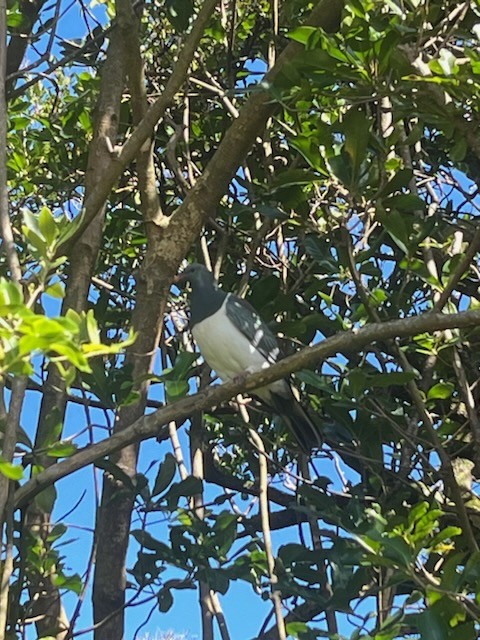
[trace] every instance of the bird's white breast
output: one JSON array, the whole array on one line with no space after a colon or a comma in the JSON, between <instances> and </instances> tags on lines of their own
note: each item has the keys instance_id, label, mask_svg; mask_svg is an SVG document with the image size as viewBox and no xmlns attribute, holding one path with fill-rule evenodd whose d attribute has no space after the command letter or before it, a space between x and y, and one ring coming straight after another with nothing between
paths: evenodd
<instances>
[{"instance_id":1,"label":"bird's white breast","mask_svg":"<svg viewBox=\"0 0 480 640\"><path fill-rule=\"evenodd\" d=\"M218 375L224 381L228 381L247 371L255 371L269 366L267 359L258 351L232 322L228 317L226 310L227 297L221 308L211 316L194 325L192 332L203 357L208 364Z\"/></svg>"}]
</instances>

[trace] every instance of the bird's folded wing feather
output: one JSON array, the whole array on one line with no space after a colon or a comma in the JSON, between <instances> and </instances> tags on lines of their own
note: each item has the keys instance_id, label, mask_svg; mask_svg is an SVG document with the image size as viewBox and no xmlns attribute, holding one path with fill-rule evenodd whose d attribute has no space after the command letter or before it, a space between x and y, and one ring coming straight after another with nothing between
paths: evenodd
<instances>
[{"instance_id":1,"label":"bird's folded wing feather","mask_svg":"<svg viewBox=\"0 0 480 640\"><path fill-rule=\"evenodd\" d=\"M248 302L232 294L227 297L226 310L228 317L233 324L262 355L268 362L272 364L277 361L279 354L279 348L277 340L275 336Z\"/></svg>"}]
</instances>

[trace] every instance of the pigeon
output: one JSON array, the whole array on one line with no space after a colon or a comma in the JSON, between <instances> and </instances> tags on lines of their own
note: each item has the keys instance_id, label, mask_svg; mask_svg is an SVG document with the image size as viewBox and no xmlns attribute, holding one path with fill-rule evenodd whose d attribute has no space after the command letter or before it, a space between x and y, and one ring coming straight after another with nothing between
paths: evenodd
<instances>
[{"instance_id":1,"label":"pigeon","mask_svg":"<svg viewBox=\"0 0 480 640\"><path fill-rule=\"evenodd\" d=\"M204 359L223 382L237 380L239 376L268 367L279 359L280 351L276 337L248 302L232 293L228 293L219 288L212 273L203 265L194 263L185 268L175 279L175 283L179 284L187 282L191 283L190 306L190 327L194 338ZM254 395L285 422L303 452L309 453L313 447L321 446L321 437L318 429L298 400L298 393L287 379L282 379L255 390Z\"/></svg>"}]
</instances>

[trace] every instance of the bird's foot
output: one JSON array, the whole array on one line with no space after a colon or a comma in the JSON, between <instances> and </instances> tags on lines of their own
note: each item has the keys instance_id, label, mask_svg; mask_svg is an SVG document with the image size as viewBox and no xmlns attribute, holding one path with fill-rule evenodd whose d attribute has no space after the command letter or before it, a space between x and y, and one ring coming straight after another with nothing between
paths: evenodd
<instances>
[{"instance_id":1,"label":"bird's foot","mask_svg":"<svg viewBox=\"0 0 480 640\"><path fill-rule=\"evenodd\" d=\"M233 382L237 384L242 383L245 381L249 373L250 372L245 371L241 373L236 375L232 380Z\"/></svg>"},{"instance_id":2,"label":"bird's foot","mask_svg":"<svg viewBox=\"0 0 480 640\"><path fill-rule=\"evenodd\" d=\"M254 368L247 368L247 369L240 373L235 376L232 380L233 382L238 383L242 383L246 380L248 376L254 372Z\"/></svg>"}]
</instances>

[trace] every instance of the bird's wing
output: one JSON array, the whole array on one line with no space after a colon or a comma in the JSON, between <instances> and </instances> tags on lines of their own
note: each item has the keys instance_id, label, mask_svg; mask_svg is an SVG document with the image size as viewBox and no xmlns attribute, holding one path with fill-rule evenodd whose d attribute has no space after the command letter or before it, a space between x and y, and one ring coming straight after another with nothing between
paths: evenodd
<instances>
[{"instance_id":1,"label":"bird's wing","mask_svg":"<svg viewBox=\"0 0 480 640\"><path fill-rule=\"evenodd\" d=\"M321 435L318 428L298 400L289 382L285 379L256 391L257 396L284 419L304 452L310 452L312 448L320 447L322 443ZM280 349L275 336L249 303L230 293L226 302L226 312L229 319L232 323L267 361L273 364L278 358Z\"/></svg>"},{"instance_id":2,"label":"bird's wing","mask_svg":"<svg viewBox=\"0 0 480 640\"><path fill-rule=\"evenodd\" d=\"M230 293L227 298L226 307L227 316L234 325L247 339L253 346L257 350L272 364L277 361L279 353L279 346L276 337L262 320L253 307L246 301Z\"/></svg>"}]
</instances>

